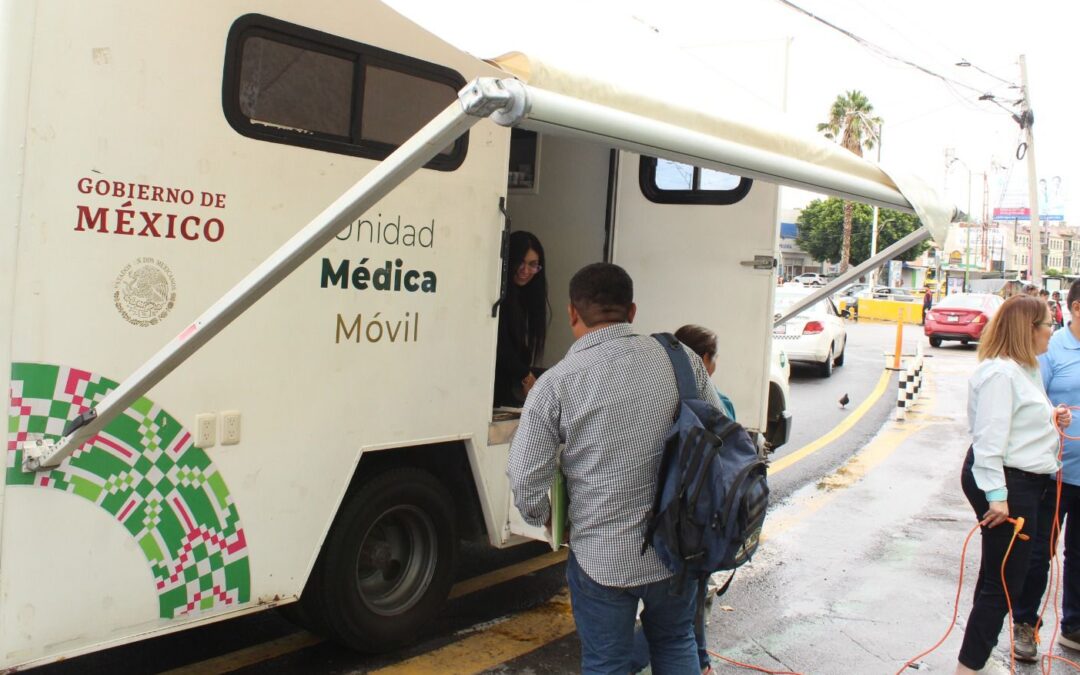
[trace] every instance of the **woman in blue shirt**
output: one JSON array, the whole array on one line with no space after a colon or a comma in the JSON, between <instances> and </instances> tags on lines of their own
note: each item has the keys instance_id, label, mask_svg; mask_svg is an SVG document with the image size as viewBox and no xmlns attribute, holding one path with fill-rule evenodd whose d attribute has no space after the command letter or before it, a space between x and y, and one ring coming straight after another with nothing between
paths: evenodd
<instances>
[{"instance_id":1,"label":"woman in blue shirt","mask_svg":"<svg viewBox=\"0 0 1080 675\"><path fill-rule=\"evenodd\" d=\"M1064 564L1061 632L1057 642L1071 649L1080 650L1080 525L1073 529L1071 513L1076 513L1080 518L1080 441L1065 440L1062 458L1062 489L1059 513L1059 529L1061 521L1068 520L1064 535ZM1051 545L1050 541L1054 510L1057 501L1056 482L1053 477L1047 482L1039 508L1039 519L1023 593L1014 606L1015 628L1015 650L1018 659L1036 661L1038 653L1034 638L1042 596L1046 590ZM1070 286L1067 298L1067 328L1055 332L1049 343L1048 351L1039 357L1041 376L1049 399L1055 405L1080 406L1080 280Z\"/></svg>"}]
</instances>

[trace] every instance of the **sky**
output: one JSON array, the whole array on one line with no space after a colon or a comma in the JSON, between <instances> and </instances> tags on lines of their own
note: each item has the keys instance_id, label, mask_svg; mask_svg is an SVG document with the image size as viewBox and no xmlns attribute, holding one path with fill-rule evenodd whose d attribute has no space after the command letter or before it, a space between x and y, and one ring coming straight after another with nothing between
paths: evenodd
<instances>
[{"instance_id":1,"label":"sky","mask_svg":"<svg viewBox=\"0 0 1080 675\"><path fill-rule=\"evenodd\" d=\"M790 125L814 134L836 96L853 88L865 93L884 122L881 162L915 173L964 211L969 203L976 220L983 212L983 175L988 175L988 208L1027 205L1027 161L1017 161L1022 131L1010 115L1020 97L1018 56L1026 55L1038 177L1063 187L1058 207L1080 225L1080 137L1071 125L1080 101L1071 71L1080 66L1080 43L1060 2L1034 0L1024 3L984 0L790 0L797 5L874 45L871 49L776 0L557 0L516 5L488 0L436 3L425 0L388 0L388 4L476 56L490 57L512 50L561 53L565 59L602 75L613 61L630 62L638 78L680 79L714 105L785 113ZM785 188L782 207L799 207L815 195ZM1009 111L978 97L990 93Z\"/></svg>"}]
</instances>

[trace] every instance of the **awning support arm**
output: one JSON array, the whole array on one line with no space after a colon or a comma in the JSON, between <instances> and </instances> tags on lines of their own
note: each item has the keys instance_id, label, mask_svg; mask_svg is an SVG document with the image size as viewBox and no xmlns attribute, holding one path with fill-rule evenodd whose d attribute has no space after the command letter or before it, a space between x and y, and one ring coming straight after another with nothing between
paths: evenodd
<instances>
[{"instance_id":1,"label":"awning support arm","mask_svg":"<svg viewBox=\"0 0 1080 675\"><path fill-rule=\"evenodd\" d=\"M782 324L803 310L847 285L853 280L868 272L881 266L885 263L915 246L931 238L930 228L923 226L897 241L876 255L837 277L828 284L809 294L804 298L790 307L784 315L774 321L774 327Z\"/></svg>"},{"instance_id":2,"label":"awning support arm","mask_svg":"<svg viewBox=\"0 0 1080 675\"><path fill-rule=\"evenodd\" d=\"M459 91L458 99L433 119L286 242L105 397L91 411L70 422L59 442L37 439L24 444L23 470L28 472L57 466L77 449L93 438L111 421L237 318L326 244L347 225L354 221L483 118L489 117L505 127L518 123L529 110L528 93L518 81L512 79L478 78Z\"/></svg>"}]
</instances>

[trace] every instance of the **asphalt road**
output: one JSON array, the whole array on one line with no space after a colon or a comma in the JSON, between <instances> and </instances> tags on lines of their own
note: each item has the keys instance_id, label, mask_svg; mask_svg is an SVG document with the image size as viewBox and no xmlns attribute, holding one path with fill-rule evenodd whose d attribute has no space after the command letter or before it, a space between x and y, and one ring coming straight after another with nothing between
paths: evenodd
<instances>
[{"instance_id":1,"label":"asphalt road","mask_svg":"<svg viewBox=\"0 0 1080 675\"><path fill-rule=\"evenodd\" d=\"M95 673L159 673L181 668L183 672L330 673L409 672L432 668L438 672L520 672L549 673L576 672L579 646L568 619L568 605L560 592L564 587L564 564L556 563L451 600L443 614L429 625L415 647L380 656L360 656L303 632L274 610L109 650L46 667L36 671L48 675ZM895 325L850 323L846 363L829 378L822 378L811 369L796 367L792 370L790 407L794 421L791 441L773 455L774 465L807 446L858 411L859 421L839 438L769 477L775 508L781 508L791 495L836 469L866 444L893 412L895 404L894 384L864 411L860 410L884 372L885 352L893 351ZM480 544L468 544L462 551L458 580L466 580L544 555L549 549L540 543L498 552ZM917 330L907 329L904 350L911 351L920 338ZM539 623L515 623L539 612L549 612ZM455 644L468 658L450 661ZM478 654L495 654L486 662L472 659ZM851 400L844 409L837 402L845 393ZM507 641L516 648L500 652Z\"/></svg>"}]
</instances>

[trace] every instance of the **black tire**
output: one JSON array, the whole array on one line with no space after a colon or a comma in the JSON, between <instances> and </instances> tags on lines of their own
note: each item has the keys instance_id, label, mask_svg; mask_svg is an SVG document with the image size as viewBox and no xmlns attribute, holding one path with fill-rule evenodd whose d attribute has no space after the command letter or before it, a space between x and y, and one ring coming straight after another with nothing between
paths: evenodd
<instances>
[{"instance_id":1,"label":"black tire","mask_svg":"<svg viewBox=\"0 0 1080 675\"><path fill-rule=\"evenodd\" d=\"M830 349L824 362L819 367L819 371L822 377L828 378L832 376L834 367L834 345L830 345Z\"/></svg>"},{"instance_id":2,"label":"black tire","mask_svg":"<svg viewBox=\"0 0 1080 675\"><path fill-rule=\"evenodd\" d=\"M444 485L431 474L418 469L402 468L381 473L349 495L330 532L313 578L304 594L308 613L318 614L317 621L331 638L356 651L374 653L389 651L414 641L418 632L442 608L454 579L458 545L454 500Z\"/></svg>"},{"instance_id":3,"label":"black tire","mask_svg":"<svg viewBox=\"0 0 1080 675\"><path fill-rule=\"evenodd\" d=\"M844 365L846 350L846 340L844 347L834 361L834 367L841 367Z\"/></svg>"},{"instance_id":4,"label":"black tire","mask_svg":"<svg viewBox=\"0 0 1080 675\"><path fill-rule=\"evenodd\" d=\"M930 337L929 342L931 346L936 348L942 346L942 339L939 337Z\"/></svg>"}]
</instances>

